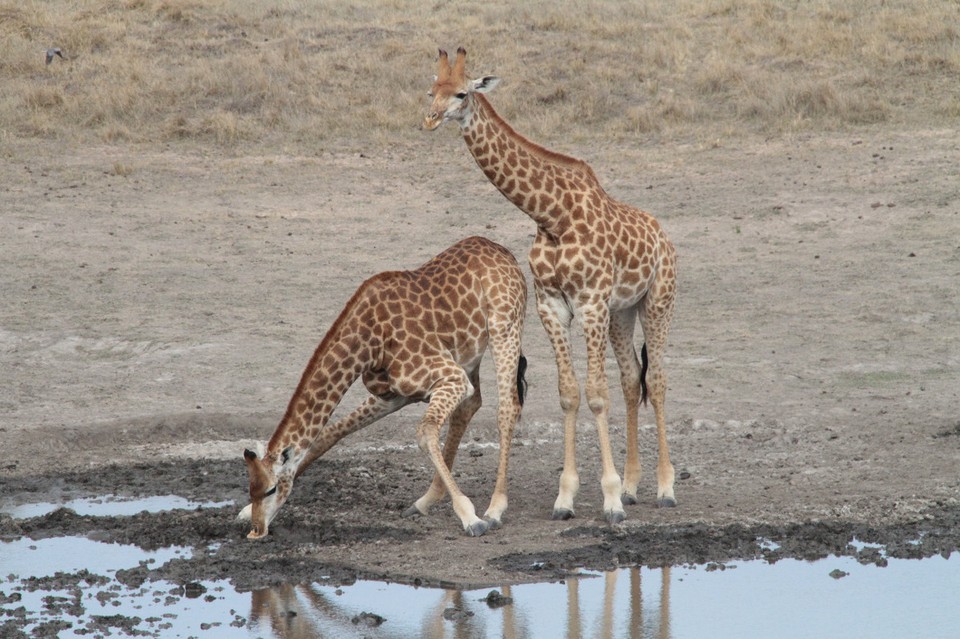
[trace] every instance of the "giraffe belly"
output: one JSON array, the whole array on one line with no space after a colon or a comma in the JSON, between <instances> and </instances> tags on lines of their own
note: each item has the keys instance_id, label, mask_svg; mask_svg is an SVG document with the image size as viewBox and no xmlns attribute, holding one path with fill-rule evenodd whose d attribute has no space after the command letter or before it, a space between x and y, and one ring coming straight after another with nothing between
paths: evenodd
<instances>
[{"instance_id":1,"label":"giraffe belly","mask_svg":"<svg viewBox=\"0 0 960 639\"><path fill-rule=\"evenodd\" d=\"M635 307L647 294L649 287L645 286L638 288L634 286L620 285L614 287L611 294L609 306L611 310L620 310Z\"/></svg>"}]
</instances>

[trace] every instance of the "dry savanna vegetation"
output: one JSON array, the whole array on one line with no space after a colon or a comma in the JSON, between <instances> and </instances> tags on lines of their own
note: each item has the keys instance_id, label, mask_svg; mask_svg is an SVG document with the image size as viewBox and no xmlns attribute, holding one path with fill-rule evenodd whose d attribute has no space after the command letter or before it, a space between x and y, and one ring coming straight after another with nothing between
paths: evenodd
<instances>
[{"instance_id":1,"label":"dry savanna vegetation","mask_svg":"<svg viewBox=\"0 0 960 639\"><path fill-rule=\"evenodd\" d=\"M43 138L69 143L168 143L179 141L307 153L330 145L354 147L402 143L419 124L438 46L468 48L470 74L495 73L505 80L495 99L497 107L522 131L552 144L618 141L637 136L716 143L739 135L776 135L809 129L828 130L882 123L886 126L948 126L960 116L960 4L953 0L829 0L809 2L762 0L614 0L592 3L564 0L468 3L401 0L84 0L6 0L0 6L0 139ZM59 46L67 58L45 63L45 50Z\"/></svg>"}]
</instances>

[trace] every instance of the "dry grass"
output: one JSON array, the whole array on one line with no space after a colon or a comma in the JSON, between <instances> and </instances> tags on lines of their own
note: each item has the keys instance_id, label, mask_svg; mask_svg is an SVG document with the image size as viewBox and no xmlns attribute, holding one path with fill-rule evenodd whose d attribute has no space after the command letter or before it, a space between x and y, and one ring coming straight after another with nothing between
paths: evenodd
<instances>
[{"instance_id":1,"label":"dry grass","mask_svg":"<svg viewBox=\"0 0 960 639\"><path fill-rule=\"evenodd\" d=\"M960 4L951 0L826 0L808 3L755 0L611 0L600 3L537 0L515 8L511 2L425 3L412 0L286 0L266 3L255 0L7 0L0 7L0 139L37 136L77 142L156 143L183 140L206 144L308 151L325 147L400 144L414 134L423 111L437 46L468 48L472 74L495 73L506 79L493 102L519 129L547 142L617 141L638 136L713 138L735 135L776 135L804 129L837 129L883 122L904 126L953 126L960 111ZM70 59L44 64L44 49L59 45Z\"/></svg>"}]
</instances>

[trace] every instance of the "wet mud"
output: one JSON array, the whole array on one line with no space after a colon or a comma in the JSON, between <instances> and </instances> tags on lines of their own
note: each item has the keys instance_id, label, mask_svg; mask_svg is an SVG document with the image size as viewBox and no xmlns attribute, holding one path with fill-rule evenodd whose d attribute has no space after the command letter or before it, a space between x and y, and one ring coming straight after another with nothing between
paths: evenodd
<instances>
[{"instance_id":1,"label":"wet mud","mask_svg":"<svg viewBox=\"0 0 960 639\"><path fill-rule=\"evenodd\" d=\"M402 463L382 459L377 479L364 467L342 461L326 461L297 485L297 497L285 506L269 539L255 542L246 539L247 527L234 519L243 502L243 467L238 461L185 461L149 465L109 466L90 471L16 480L0 479L0 492L10 494L15 480L22 494L40 494L47 482L63 482L101 495L123 485L128 492L145 494L146 479L157 494L179 494L198 501L223 499L224 493L236 498L236 505L140 513L129 517L82 515L63 507L42 516L15 520L8 515L0 515L0 536L7 540L23 536L38 540L53 537L84 537L102 542L134 545L147 551L173 546L191 546L193 556L119 571L115 579L131 588L159 579L183 585L201 581L227 579L240 591L315 581L320 575L344 584L360 579L381 579L427 586L453 586L441 568L406 574L396 571L389 561L356 561L356 552L379 546L395 550L436 537L436 528L452 549L483 541L462 538L448 513L436 512L424 518L406 519L400 516L414 487L383 478L406 477ZM606 570L630 565L661 566L761 559L772 562L787 558L813 560L831 556L853 556L863 563L881 563L887 558L920 558L953 553L960 542L960 507L946 503L910 521L880 525L838 520L780 524L641 524L609 526L599 521L574 520L537 546L517 553L501 543L502 552L487 550L498 530L485 537L489 565L510 581L556 580L579 569ZM361 518L375 512L385 513L380 523L362 523ZM105 579L103 575L73 575L69 579ZM884 554L862 543L885 547ZM350 504L350 514L344 517L343 504ZM459 585L480 586L483 580Z\"/></svg>"},{"instance_id":2,"label":"wet mud","mask_svg":"<svg viewBox=\"0 0 960 639\"><path fill-rule=\"evenodd\" d=\"M81 593L95 591L99 603L119 595L153 597L174 606L182 599L216 600L203 583L228 581L239 592L314 583L348 586L363 578L439 587L476 587L481 584L448 579L457 572L442 562L405 573L394 560L377 561L377 553L399 554L423 544L448 544L451 563L468 544L484 543L457 535L448 512L412 520L400 516L416 481L387 481L383 478L415 476L406 462L382 458L377 476L353 462L327 461L300 482L298 496L285 508L268 540L253 542L246 539L247 528L234 520L243 498L243 470L239 461L182 461L149 465L120 465L18 481L22 494L38 496L59 481L93 494L105 494L122 486L129 494L147 495L145 477L157 494L179 494L196 501L219 500L226 494L236 499L235 505L139 513L131 516L80 515L66 507L26 520L0 515L0 536L4 539L69 537L136 546L147 552L174 546L191 548L191 553L162 562L146 562L111 573L82 570L41 577L6 575L7 586L0 585L0 634L5 637L54 637L67 630L96 634L143 635L145 625L161 637L166 626L162 618L119 614L95 614ZM705 565L708 571L731 561L758 559L772 563L787 558L813 560L834 556L849 556L864 564L885 565L889 558L920 558L953 553L960 542L960 508L946 503L908 522L877 525L836 520L783 524L642 524L609 526L598 520L575 520L518 553L489 534L481 556L501 582L559 581L574 576L583 569L604 571L629 566ZM21 592L48 591L41 611L27 610L21 602ZM381 523L362 523L363 513L384 512ZM230 624L242 629L249 620L238 613ZM11 493L13 480L2 479L0 491Z\"/></svg>"}]
</instances>

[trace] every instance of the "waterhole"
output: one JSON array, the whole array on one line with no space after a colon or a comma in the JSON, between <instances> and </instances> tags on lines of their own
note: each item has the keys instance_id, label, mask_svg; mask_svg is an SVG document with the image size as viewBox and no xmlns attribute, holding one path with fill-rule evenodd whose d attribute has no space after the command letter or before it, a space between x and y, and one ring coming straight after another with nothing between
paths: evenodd
<instances>
[{"instance_id":1,"label":"waterhole","mask_svg":"<svg viewBox=\"0 0 960 639\"><path fill-rule=\"evenodd\" d=\"M657 568L631 567L604 573L587 572L560 582L527 584L467 591L421 588L369 580L338 587L321 577L313 583L238 593L227 581L204 581L182 584L159 581L131 582L125 571L191 556L191 549L174 547L148 552L134 546L102 543L82 536L0 542L0 636L115 636L280 638L419 637L438 639L452 637L526 639L543 637L592 638L659 638L772 636L781 637L955 637L960 624L960 608L954 604L960 591L960 563L956 555L918 560L888 559L885 566L859 564L853 557L834 557L813 561L785 559L772 564L757 560Z\"/></svg>"}]
</instances>

